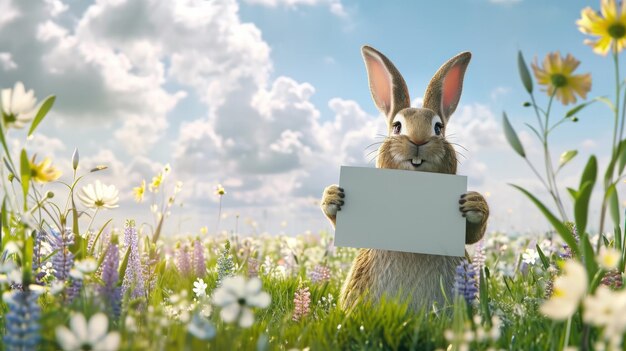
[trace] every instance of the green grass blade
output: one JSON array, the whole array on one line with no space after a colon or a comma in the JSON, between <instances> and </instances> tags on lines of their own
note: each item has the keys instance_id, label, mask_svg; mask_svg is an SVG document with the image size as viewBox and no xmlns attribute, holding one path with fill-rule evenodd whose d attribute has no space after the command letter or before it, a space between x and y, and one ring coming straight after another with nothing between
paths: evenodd
<instances>
[{"instance_id":1,"label":"green grass blade","mask_svg":"<svg viewBox=\"0 0 626 351\"><path fill-rule=\"evenodd\" d=\"M579 236L586 232L586 227L588 219L589 205L591 195L593 188L593 183L589 181L586 181L578 192L578 196L574 203L574 210L576 226Z\"/></svg>"},{"instance_id":2,"label":"green grass blade","mask_svg":"<svg viewBox=\"0 0 626 351\"><path fill-rule=\"evenodd\" d=\"M24 200L24 211L28 210L27 198L29 190L29 186L31 177L31 172L30 165L27 154L25 149L22 149L20 157L20 175L23 194Z\"/></svg>"},{"instance_id":3,"label":"green grass blade","mask_svg":"<svg viewBox=\"0 0 626 351\"><path fill-rule=\"evenodd\" d=\"M566 243L572 250L576 257L580 258L580 251L577 243L573 235L561 221L539 200L533 195L522 187L513 184L509 184L520 191L528 197L539 209L546 218L550 222L557 232Z\"/></svg>"},{"instance_id":4,"label":"green grass blade","mask_svg":"<svg viewBox=\"0 0 626 351\"><path fill-rule=\"evenodd\" d=\"M43 119L47 114L53 105L55 101L56 97L52 95L45 98L38 111L32 123L27 136L31 136Z\"/></svg>"},{"instance_id":5,"label":"green grass blade","mask_svg":"<svg viewBox=\"0 0 626 351\"><path fill-rule=\"evenodd\" d=\"M550 265L550 261L549 258L546 257L544 253L541 249L537 243L536 248L537 251L543 266L544 270L546 270L548 269Z\"/></svg>"}]
</instances>

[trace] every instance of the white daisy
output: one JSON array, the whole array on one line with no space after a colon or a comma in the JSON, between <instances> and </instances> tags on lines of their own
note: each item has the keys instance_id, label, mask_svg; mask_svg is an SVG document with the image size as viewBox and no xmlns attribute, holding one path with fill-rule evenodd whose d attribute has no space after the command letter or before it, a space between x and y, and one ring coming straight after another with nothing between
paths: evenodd
<instances>
[{"instance_id":1,"label":"white daisy","mask_svg":"<svg viewBox=\"0 0 626 351\"><path fill-rule=\"evenodd\" d=\"M604 269L608 271L616 269L620 261L621 256L619 251L613 248L602 247L597 255L596 259L599 265Z\"/></svg>"},{"instance_id":2,"label":"white daisy","mask_svg":"<svg viewBox=\"0 0 626 351\"><path fill-rule=\"evenodd\" d=\"M2 121L5 128L12 128L21 129L33 119L37 113L36 104L37 102L32 89L26 92L22 82L16 82L13 89L3 89L1 93L1 113Z\"/></svg>"},{"instance_id":3,"label":"white daisy","mask_svg":"<svg viewBox=\"0 0 626 351\"><path fill-rule=\"evenodd\" d=\"M208 285L200 278L196 278L198 279L194 282L194 286L193 290L197 297L200 298L206 296L206 289Z\"/></svg>"},{"instance_id":4,"label":"white daisy","mask_svg":"<svg viewBox=\"0 0 626 351\"><path fill-rule=\"evenodd\" d=\"M119 192L113 184L108 186L103 184L98 180L96 180L95 184L89 184L81 189L83 190L78 195L79 198L86 207L96 209L105 208L110 209L118 207L119 196Z\"/></svg>"},{"instance_id":5,"label":"white daisy","mask_svg":"<svg viewBox=\"0 0 626 351\"><path fill-rule=\"evenodd\" d=\"M534 265L537 261L539 259L539 255L537 251L533 249L526 249L522 255L522 261L527 264L530 265Z\"/></svg>"},{"instance_id":6,"label":"white daisy","mask_svg":"<svg viewBox=\"0 0 626 351\"><path fill-rule=\"evenodd\" d=\"M247 281L241 276L227 277L215 292L213 299L214 304L221 307L220 316L224 322L231 323L238 320L240 326L246 328L251 326L254 321L254 316L251 307L256 307L265 308L270 304L271 298L268 293L261 291L261 281L257 278L253 278Z\"/></svg>"},{"instance_id":7,"label":"white daisy","mask_svg":"<svg viewBox=\"0 0 626 351\"><path fill-rule=\"evenodd\" d=\"M544 302L540 307L540 311L549 318L556 320L564 320L572 316L578 307L582 298L585 294L587 289L588 279L587 273L582 264L574 260L567 260L563 266L564 274L556 278L553 285L553 294L550 299Z\"/></svg>"},{"instance_id":8,"label":"white daisy","mask_svg":"<svg viewBox=\"0 0 626 351\"><path fill-rule=\"evenodd\" d=\"M56 340L64 351L87 350L85 349L101 351L118 350L120 345L121 338L119 332L113 332L107 333L108 329L108 319L104 313L98 313L91 317L88 323L83 314L77 313L72 316L70 320L70 329L64 326L60 326L56 328Z\"/></svg>"}]
</instances>

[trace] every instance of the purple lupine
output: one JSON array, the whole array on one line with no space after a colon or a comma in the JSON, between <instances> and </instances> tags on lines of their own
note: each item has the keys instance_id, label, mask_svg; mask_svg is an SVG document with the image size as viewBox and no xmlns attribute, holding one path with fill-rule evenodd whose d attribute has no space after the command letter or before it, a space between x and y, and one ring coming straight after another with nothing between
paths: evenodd
<instances>
[{"instance_id":1,"label":"purple lupine","mask_svg":"<svg viewBox=\"0 0 626 351\"><path fill-rule=\"evenodd\" d=\"M118 267L119 269L119 248L117 238L114 237L108 247L102 265L101 277L103 284L99 289L100 295L105 301L108 306L112 319L120 318L119 317L121 310L121 289L118 285L119 277Z\"/></svg>"},{"instance_id":2,"label":"purple lupine","mask_svg":"<svg viewBox=\"0 0 626 351\"><path fill-rule=\"evenodd\" d=\"M138 235L135 226L134 220L126 220L124 241L126 250L130 250L128 262L125 272L122 287L122 295L126 295L128 292L131 299L142 298L145 296L145 285L138 246Z\"/></svg>"},{"instance_id":3,"label":"purple lupine","mask_svg":"<svg viewBox=\"0 0 626 351\"><path fill-rule=\"evenodd\" d=\"M474 254L472 258L472 262L474 267L476 271L476 275L479 276L482 269L485 265L486 257L484 247L484 240L480 240L476 245Z\"/></svg>"},{"instance_id":4,"label":"purple lupine","mask_svg":"<svg viewBox=\"0 0 626 351\"><path fill-rule=\"evenodd\" d=\"M38 296L29 291L17 291L15 290L5 295L4 301L7 305L9 309L5 316L5 333L3 340L6 350L35 350L40 340L40 331L41 327L39 321L41 314L41 309L37 301Z\"/></svg>"},{"instance_id":5,"label":"purple lupine","mask_svg":"<svg viewBox=\"0 0 626 351\"><path fill-rule=\"evenodd\" d=\"M43 277L47 274L39 270L42 264L43 252L42 244L46 239L47 233L44 231L38 231L35 236L34 246L33 249L32 270L35 276L36 283L41 284Z\"/></svg>"},{"instance_id":6,"label":"purple lupine","mask_svg":"<svg viewBox=\"0 0 626 351\"><path fill-rule=\"evenodd\" d=\"M314 269L309 273L309 277L313 283L322 283L330 280L331 273L330 269L327 266L319 264L314 267Z\"/></svg>"},{"instance_id":7,"label":"purple lupine","mask_svg":"<svg viewBox=\"0 0 626 351\"><path fill-rule=\"evenodd\" d=\"M64 292L64 298L68 301L72 301L77 296L82 286L82 281L73 279L70 276L70 271L74 264L74 255L69 248L74 242L74 234L68 229L66 229L62 232L53 231L52 240L51 238L53 249L56 252L52 258L52 262L54 270L54 274L57 280L63 282L69 282L69 287Z\"/></svg>"},{"instance_id":8,"label":"purple lupine","mask_svg":"<svg viewBox=\"0 0 626 351\"><path fill-rule=\"evenodd\" d=\"M308 287L303 287L305 288L300 288L295 292L294 297L294 310L292 320L296 321L300 321L304 317L309 314L310 310L309 308L310 302L310 293Z\"/></svg>"},{"instance_id":9,"label":"purple lupine","mask_svg":"<svg viewBox=\"0 0 626 351\"><path fill-rule=\"evenodd\" d=\"M459 264L456 268L456 273L454 285L454 291L456 295L463 296L467 303L470 304L475 300L477 292L477 284L476 271L473 265L464 258Z\"/></svg>"},{"instance_id":10,"label":"purple lupine","mask_svg":"<svg viewBox=\"0 0 626 351\"><path fill-rule=\"evenodd\" d=\"M188 250L185 245L180 245L176 253L176 266L179 272L183 276L189 276L192 270Z\"/></svg>"},{"instance_id":11,"label":"purple lupine","mask_svg":"<svg viewBox=\"0 0 626 351\"><path fill-rule=\"evenodd\" d=\"M259 266L259 262L257 259L253 258L248 258L247 262L248 272L248 277L250 278L254 277L258 277Z\"/></svg>"},{"instance_id":12,"label":"purple lupine","mask_svg":"<svg viewBox=\"0 0 626 351\"><path fill-rule=\"evenodd\" d=\"M206 274L206 262L204 254L204 248L200 240L196 239L193 244L193 265L194 273L196 277L203 278Z\"/></svg>"}]
</instances>

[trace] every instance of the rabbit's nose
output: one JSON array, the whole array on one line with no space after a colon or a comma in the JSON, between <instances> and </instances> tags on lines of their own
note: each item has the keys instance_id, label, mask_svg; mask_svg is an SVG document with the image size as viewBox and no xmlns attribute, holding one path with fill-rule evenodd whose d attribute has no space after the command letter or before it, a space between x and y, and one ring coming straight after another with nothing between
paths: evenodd
<instances>
[{"instance_id":1,"label":"rabbit's nose","mask_svg":"<svg viewBox=\"0 0 626 351\"><path fill-rule=\"evenodd\" d=\"M422 140L414 138L409 137L409 141L417 147L427 144L430 141L428 140Z\"/></svg>"}]
</instances>

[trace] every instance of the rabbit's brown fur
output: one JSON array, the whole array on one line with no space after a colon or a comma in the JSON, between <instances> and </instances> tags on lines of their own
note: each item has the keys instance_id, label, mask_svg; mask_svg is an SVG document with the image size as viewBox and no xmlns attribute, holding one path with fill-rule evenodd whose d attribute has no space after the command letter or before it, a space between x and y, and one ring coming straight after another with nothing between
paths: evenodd
<instances>
[{"instance_id":1,"label":"rabbit's brown fur","mask_svg":"<svg viewBox=\"0 0 626 351\"><path fill-rule=\"evenodd\" d=\"M390 60L373 48L365 46L363 50L372 96L376 105L387 116L389 135L380 146L376 166L380 168L400 169L452 174L456 174L457 164L456 153L453 147L445 138L446 126L459 101L464 73L471 57L470 53L462 53L452 58L439 69L430 82L424 97L423 108L410 108L410 100L405 81ZM449 296L452 291L455 269L462 258L371 249L360 249L341 291L340 304L343 309L351 309L361 298L376 302L384 296L398 297L408 302L410 307L415 310L433 302L443 303L442 285ZM467 218L466 243L471 244L481 239L484 234L489 213L487 202L479 193L470 191L462 196L459 202L462 215ZM337 212L344 203L344 190L335 185L325 188L321 208L334 226ZM439 134L433 127L439 122Z\"/></svg>"}]
</instances>

